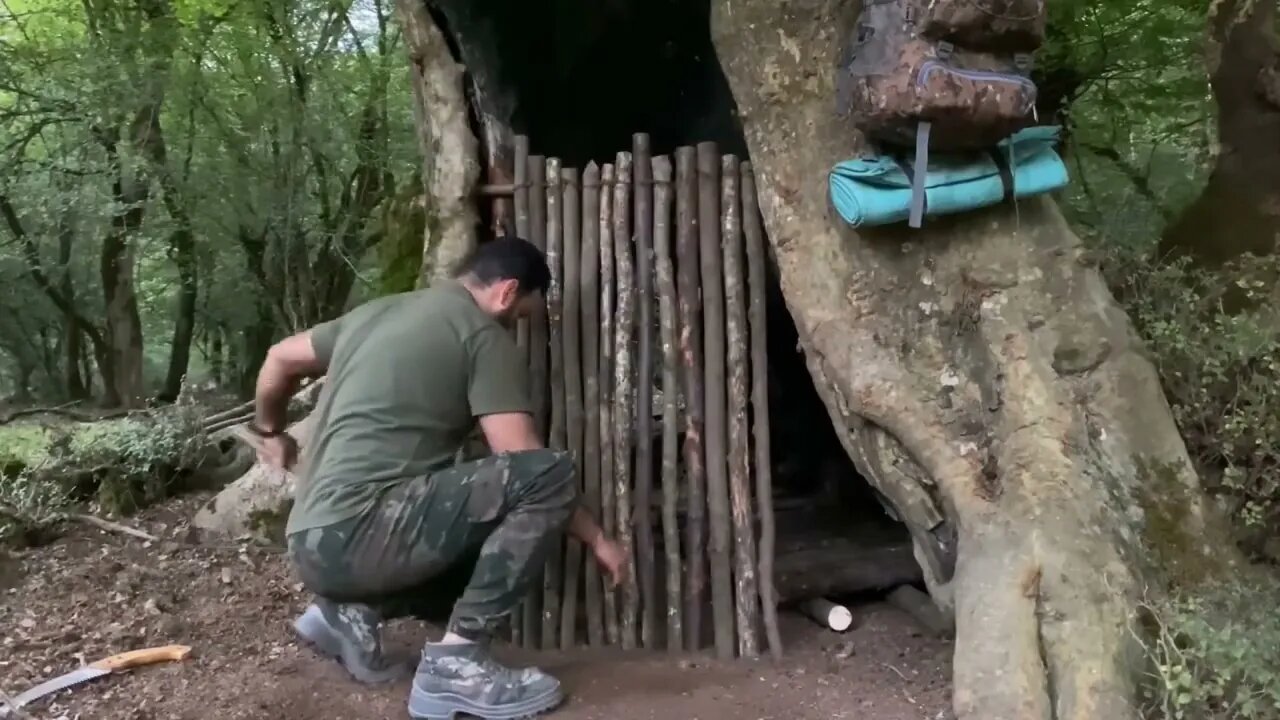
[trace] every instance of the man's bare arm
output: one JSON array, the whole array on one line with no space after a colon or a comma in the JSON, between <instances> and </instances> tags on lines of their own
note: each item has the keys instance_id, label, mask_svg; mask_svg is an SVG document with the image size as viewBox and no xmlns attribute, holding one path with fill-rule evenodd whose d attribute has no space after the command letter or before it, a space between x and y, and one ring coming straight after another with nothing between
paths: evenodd
<instances>
[{"instance_id":1,"label":"man's bare arm","mask_svg":"<svg viewBox=\"0 0 1280 720\"><path fill-rule=\"evenodd\" d=\"M491 451L495 453L540 449L544 447L539 438L531 414L514 412L487 415L480 418L480 425ZM603 536L603 531L583 505L579 505L575 510L569 524L568 532L588 546L594 546Z\"/></svg>"},{"instance_id":2,"label":"man's bare arm","mask_svg":"<svg viewBox=\"0 0 1280 720\"><path fill-rule=\"evenodd\" d=\"M538 435L531 415L523 412L510 412L485 415L480 417L479 424L491 451L495 453L512 452L539 449L544 447Z\"/></svg>"},{"instance_id":3,"label":"man's bare arm","mask_svg":"<svg viewBox=\"0 0 1280 720\"><path fill-rule=\"evenodd\" d=\"M288 401L296 391L301 380L308 377L317 377L325 374L326 368L317 356L311 341L310 331L305 331L283 339L270 348L258 376L255 395L255 424L260 430L271 433L284 431Z\"/></svg>"}]
</instances>

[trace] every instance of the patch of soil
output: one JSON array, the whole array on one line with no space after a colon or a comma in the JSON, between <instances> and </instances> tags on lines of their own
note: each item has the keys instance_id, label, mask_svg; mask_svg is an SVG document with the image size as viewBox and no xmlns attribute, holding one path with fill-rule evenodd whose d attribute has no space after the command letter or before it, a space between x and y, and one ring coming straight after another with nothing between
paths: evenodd
<instances>
[{"instance_id":1,"label":"patch of soil","mask_svg":"<svg viewBox=\"0 0 1280 720\"><path fill-rule=\"evenodd\" d=\"M310 600L281 554L257 547L192 545L186 521L202 499L194 496L151 510L128 523L162 538L153 543L82 526L52 546L14 553L2 570L11 582L0 582L0 691L13 695L46 679L117 652L156 645L185 644L194 647L189 659L99 679L29 705L25 710L33 718L236 720L279 718L303 720L405 719L408 682L373 689L353 683L337 664L320 659L294 642L289 624ZM701 655L668 655L607 649L538 654L501 646L499 654L514 663L536 664L556 673L565 686L569 700L552 716L558 720L714 720L720 718L772 720L936 720L949 718L950 643L923 635L908 617L884 604L857 607L855 629L838 636L797 615L784 614L782 631L788 648L783 662L717 662ZM405 620L387 628L388 645L407 654L439 631Z\"/></svg>"}]
</instances>

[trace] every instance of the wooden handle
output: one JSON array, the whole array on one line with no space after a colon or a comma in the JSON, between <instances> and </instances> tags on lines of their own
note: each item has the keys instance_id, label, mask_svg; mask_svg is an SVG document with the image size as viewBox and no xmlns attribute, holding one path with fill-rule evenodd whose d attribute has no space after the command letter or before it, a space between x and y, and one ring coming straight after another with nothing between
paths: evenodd
<instances>
[{"instance_id":1,"label":"wooden handle","mask_svg":"<svg viewBox=\"0 0 1280 720\"><path fill-rule=\"evenodd\" d=\"M110 656L99 661L92 663L89 667L115 672L149 664L167 661L179 661L185 659L191 651L192 647L181 645L170 645L126 652Z\"/></svg>"}]
</instances>

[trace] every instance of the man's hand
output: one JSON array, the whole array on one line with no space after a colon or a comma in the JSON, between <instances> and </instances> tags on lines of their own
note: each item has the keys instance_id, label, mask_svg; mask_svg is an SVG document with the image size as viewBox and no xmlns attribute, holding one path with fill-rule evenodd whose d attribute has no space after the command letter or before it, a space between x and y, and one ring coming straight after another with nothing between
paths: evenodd
<instances>
[{"instance_id":1,"label":"man's hand","mask_svg":"<svg viewBox=\"0 0 1280 720\"><path fill-rule=\"evenodd\" d=\"M257 450L257 454L260 462L281 470L291 470L296 462L298 453L298 443L289 433L282 433L271 437L261 438Z\"/></svg>"},{"instance_id":2,"label":"man's hand","mask_svg":"<svg viewBox=\"0 0 1280 720\"><path fill-rule=\"evenodd\" d=\"M626 573L629 569L628 559L621 546L613 540L600 533L590 545L593 554L597 563L610 579L609 585L610 589L618 587L625 578Z\"/></svg>"}]
</instances>

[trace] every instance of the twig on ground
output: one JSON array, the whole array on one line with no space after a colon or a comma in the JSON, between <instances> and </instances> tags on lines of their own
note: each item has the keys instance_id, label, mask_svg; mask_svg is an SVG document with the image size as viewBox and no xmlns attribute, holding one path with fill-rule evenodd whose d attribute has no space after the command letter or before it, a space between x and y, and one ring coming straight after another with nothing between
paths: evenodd
<instances>
[{"instance_id":1,"label":"twig on ground","mask_svg":"<svg viewBox=\"0 0 1280 720\"><path fill-rule=\"evenodd\" d=\"M124 410L96 415L91 413L73 410L73 406L77 405L80 401L73 401L58 406L25 408L11 412L0 419L0 425L7 424L23 417L45 414L53 414L67 417L80 422L94 422L121 417L133 411Z\"/></svg>"},{"instance_id":2,"label":"twig on ground","mask_svg":"<svg viewBox=\"0 0 1280 720\"><path fill-rule=\"evenodd\" d=\"M69 514L67 518L95 526L103 530L126 534L147 541L158 541L157 537L143 531L120 524L102 519L92 515L82 514Z\"/></svg>"},{"instance_id":3,"label":"twig on ground","mask_svg":"<svg viewBox=\"0 0 1280 720\"><path fill-rule=\"evenodd\" d=\"M907 677L898 669L894 665L887 663L883 663L884 666L891 670L901 678L905 681L909 681Z\"/></svg>"},{"instance_id":4,"label":"twig on ground","mask_svg":"<svg viewBox=\"0 0 1280 720\"><path fill-rule=\"evenodd\" d=\"M37 518L25 515L17 509L0 502L0 515L23 524L35 526L46 526L61 521L69 520L89 524L104 530L129 535L147 541L159 541L157 537L143 531L88 514L76 513L55 512L43 518Z\"/></svg>"}]
</instances>

